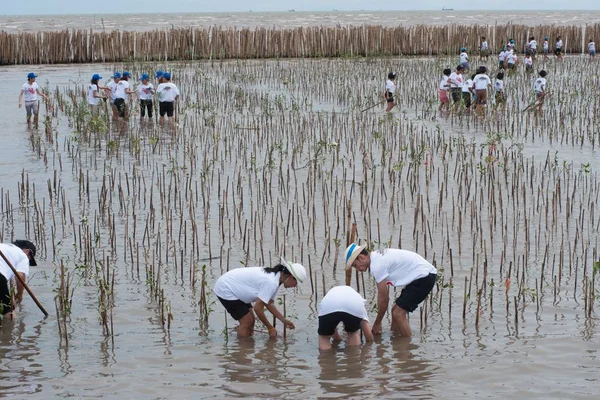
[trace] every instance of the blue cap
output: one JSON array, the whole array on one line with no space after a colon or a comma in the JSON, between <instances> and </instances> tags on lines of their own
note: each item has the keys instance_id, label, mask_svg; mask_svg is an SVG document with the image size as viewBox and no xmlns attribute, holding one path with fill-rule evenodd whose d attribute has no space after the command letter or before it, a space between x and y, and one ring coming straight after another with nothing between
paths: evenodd
<instances>
[{"instance_id":1,"label":"blue cap","mask_svg":"<svg viewBox=\"0 0 600 400\"><path fill-rule=\"evenodd\" d=\"M156 71L156 76L154 77L158 78L162 77L164 74L165 73L161 70L157 70L159 71Z\"/></svg>"},{"instance_id":2,"label":"blue cap","mask_svg":"<svg viewBox=\"0 0 600 400\"><path fill-rule=\"evenodd\" d=\"M165 72L163 75L163 78L167 80L170 80L171 78L171 74L169 72Z\"/></svg>"},{"instance_id":3,"label":"blue cap","mask_svg":"<svg viewBox=\"0 0 600 400\"><path fill-rule=\"evenodd\" d=\"M549 38L546 36L545 35L544 40L547 40Z\"/></svg>"},{"instance_id":4,"label":"blue cap","mask_svg":"<svg viewBox=\"0 0 600 400\"><path fill-rule=\"evenodd\" d=\"M31 72L29 74L28 72L27 78L30 79L36 78L38 76L35 73Z\"/></svg>"},{"instance_id":5,"label":"blue cap","mask_svg":"<svg viewBox=\"0 0 600 400\"><path fill-rule=\"evenodd\" d=\"M147 80L149 79L149 75L147 73L143 73L140 78L140 80Z\"/></svg>"},{"instance_id":6,"label":"blue cap","mask_svg":"<svg viewBox=\"0 0 600 400\"><path fill-rule=\"evenodd\" d=\"M467 50L464 46L463 48L462 46L461 51L463 51L463 52Z\"/></svg>"},{"instance_id":7,"label":"blue cap","mask_svg":"<svg viewBox=\"0 0 600 400\"><path fill-rule=\"evenodd\" d=\"M101 80L102 78L99 74L95 74L92 76L92 80Z\"/></svg>"},{"instance_id":8,"label":"blue cap","mask_svg":"<svg viewBox=\"0 0 600 400\"><path fill-rule=\"evenodd\" d=\"M128 71L124 71L123 73L123 77L131 77L131 73Z\"/></svg>"},{"instance_id":9,"label":"blue cap","mask_svg":"<svg viewBox=\"0 0 600 400\"><path fill-rule=\"evenodd\" d=\"M121 77L121 73L118 71L114 73L113 78L118 79L122 78Z\"/></svg>"}]
</instances>

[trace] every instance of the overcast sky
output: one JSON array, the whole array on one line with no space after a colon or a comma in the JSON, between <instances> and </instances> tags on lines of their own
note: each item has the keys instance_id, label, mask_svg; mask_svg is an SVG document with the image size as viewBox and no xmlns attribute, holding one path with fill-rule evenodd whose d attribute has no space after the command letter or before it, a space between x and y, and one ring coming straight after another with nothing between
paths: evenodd
<instances>
[{"instance_id":1,"label":"overcast sky","mask_svg":"<svg viewBox=\"0 0 600 400\"><path fill-rule=\"evenodd\" d=\"M369 0L216 0L102 0L98 1L80 0L23 0L19 1L1 0L9 3L10 7L3 7L2 14L8 15L57 14L96 14L119 13L194 12L277 11L287 11L291 9L298 11L327 11L338 10L342 11L359 10L439 10L443 7L459 10L554 10L566 9L573 10L600 10L600 0L539 0L535 1L527 0L431 0L411 1Z\"/></svg>"}]
</instances>

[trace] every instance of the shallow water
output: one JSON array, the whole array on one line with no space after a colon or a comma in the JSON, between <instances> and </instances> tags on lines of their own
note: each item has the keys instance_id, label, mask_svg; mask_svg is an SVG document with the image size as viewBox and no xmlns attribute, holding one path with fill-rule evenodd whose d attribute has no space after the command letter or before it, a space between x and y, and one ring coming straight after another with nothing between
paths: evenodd
<instances>
[{"instance_id":1,"label":"shallow water","mask_svg":"<svg viewBox=\"0 0 600 400\"><path fill-rule=\"evenodd\" d=\"M29 32L61 30L66 29L121 30L145 31L166 28L219 26L224 27L273 27L282 28L307 26L368 25L394 26L401 25L407 26L420 24L431 25L456 24L501 24L509 21L514 24L535 25L582 25L596 23L600 17L600 11L453 11L388 11L320 12L265 12L154 14L120 14L0 16L0 29L9 32Z\"/></svg>"},{"instance_id":2,"label":"shallow water","mask_svg":"<svg viewBox=\"0 0 600 400\"><path fill-rule=\"evenodd\" d=\"M377 342L358 348L341 347L321 355L316 348L317 302L322 296L322 281L328 287L344 282L342 267L333 270L335 251L328 227L334 232L338 218L321 210L326 199L331 209L338 209L327 177L335 175L349 192L358 144L374 153L370 168L377 168L384 152L379 146L389 142L394 163L402 139L422 136L434 137L439 129L440 141L471 140L479 146L486 142L480 124L466 127L448 117L422 118L409 107L401 108L390 118L377 109L361 114L348 110L347 100L336 100L336 90L354 82L345 72L352 69L386 70L388 61L297 61L228 62L175 65L179 84L200 78L199 89L182 86L186 105L197 100L192 96L200 89L200 105L212 102L217 113L215 129L200 122L209 112L188 113L175 140L168 130L131 122L129 131L112 131L97 142L74 134L62 110L53 121L56 137L53 145L42 133L26 129L23 112L15 107L23 75L22 68L1 68L0 107L7 111L0 123L0 138L11 145L0 147L0 178L5 203L10 198L15 218L2 214L3 240L26 235L29 207L20 208L17 194L24 169L37 202L45 204L45 245L29 284L51 315L44 319L27 294L16 321L4 321L0 331L0 397L29 398L238 398L455 398L589 398L597 394L600 365L597 317L584 314L582 294L582 264L588 262L588 276L599 236L596 226L574 225L579 206L575 205L570 228L564 231L579 258L559 265L564 274L556 296L553 292L554 261L545 274L538 300L532 298L543 256L532 250L527 261L527 273L514 278L509 295L505 296L503 280L509 264L484 244L490 255L490 276L497 286L488 285L476 328L476 281L464 321L462 315L464 280L484 263L477 236L469 231L444 233L448 226L434 224L440 180L420 181L420 195L431 194L432 244L427 247L429 259L435 258L446 283L450 280L446 239L454 250L454 287L436 289L424 322L419 310L410 318L415 335L411 341L390 336L388 327ZM259 323L253 340L238 340L232 330L233 322L209 293L209 332L199 327L200 282L191 288L188 271L207 262L207 288L230 266L270 264L281 247L291 259L312 265L318 285L316 300L307 281L300 292L284 289L287 313L298 325L285 339L268 340ZM60 339L54 305L60 260L73 272L75 265L86 262L77 244L86 226L98 226L99 244L92 249L97 260L109 259L116 276L113 314L114 336L104 336L98 313L98 285L91 265L88 278L76 274L72 313L67 323L69 344ZM405 248L416 249L420 236L412 237L416 202L407 193L394 223L389 214L391 188L377 184L373 194L355 195L353 202L360 238L395 244L400 234ZM578 169L581 160L590 160L591 175L580 174L580 189L593 186L600 166L597 147L556 143L536 132L535 143L518 133L513 140L523 143L523 159L542 165L548 151L559 151L560 160ZM98 71L107 76L113 65L36 67L40 82L63 89ZM105 215L97 203L105 174L142 189L141 194L127 196L119 206L117 184ZM147 267L154 263L161 265L160 280L174 318L169 329L161 323L160 305L150 291ZM332 150L317 169L326 183L310 190L310 165L318 141L337 142L342 161L335 164ZM178 239L180 208L187 211L192 204L201 239L199 254L193 254L189 224L186 231L187 242ZM540 215L505 203L505 222L510 228L526 226L523 217ZM238 112L230 94L210 89L234 84L254 102ZM48 180L54 182L55 170L68 205L62 218L62 200L52 208L48 199ZM264 207L267 222L261 234L251 228L246 236L236 222L236 205L249 225L259 225ZM296 98L302 114L272 112L277 96L285 96L285 108ZM521 230L516 244L508 246L508 258L516 265L525 253ZM90 174L90 201L79 196L80 170ZM520 278L527 287L515 321L513 298ZM360 214L362 195L379 205L369 209L371 224L365 225ZM184 191L189 179L210 192L192 189L181 206L175 188ZM125 232L142 249L139 263L131 260ZM276 168L268 168L268 147L284 162L281 176ZM376 285L365 275L371 319ZM154 193L155 223L146 226L150 211L149 191ZM421 101L435 95L434 89L414 100L403 87L406 102ZM224 239L220 236L219 209L226 205ZM288 211L301 216L284 235ZM31 137L40 139L45 159L32 150ZM431 162L440 165L441 152L431 144ZM232 126L250 127L262 122L266 130L232 130ZM240 176L241 193L229 186L227 200L222 192ZM590 252L585 254L573 240L584 237ZM302 209L303 190L317 199ZM184 274L179 274L179 250L185 251ZM452 202L443 203L445 218L452 219ZM553 84L557 87L571 75L557 73ZM369 180L358 163L356 182ZM119 153L108 151L108 140L119 142ZM393 60L417 68L423 60ZM451 191L458 193L460 180L448 179ZM298 194L277 183L283 175ZM109 221L116 225L117 238L112 245ZM257 206L262 190L274 197ZM151 151L150 138L159 137L158 152ZM403 172L401 188L408 188L410 175ZM140 154L130 142L138 138L142 141ZM270 97L271 103L260 103L253 95ZM465 225L479 223L465 212ZM168 228L169 209L175 212L173 225ZM276 232L269 223L272 214L279 224ZM557 216L559 224L568 221L563 210ZM502 235L496 231L495 244L501 249ZM132 233L133 220L139 221L137 236ZM150 237L142 238L144 227L150 225ZM59 243L53 250L52 225ZM556 239L551 254L561 253ZM266 187L256 186L255 173ZM158 193L171 188L163 201ZM541 220L546 236L552 230ZM379 239L376 217L382 222ZM317 239L306 238L313 228ZM341 162L347 163L345 182ZM290 142L301 156L292 155ZM314 121L301 127L302 118ZM461 236L463 252L456 251ZM288 175L292 163L299 169ZM212 167L204 162L217 157ZM172 168L175 159L182 172ZM460 162L449 156L451 166ZM376 139L379 130L386 140ZM323 255L328 246L333 254Z\"/></svg>"}]
</instances>

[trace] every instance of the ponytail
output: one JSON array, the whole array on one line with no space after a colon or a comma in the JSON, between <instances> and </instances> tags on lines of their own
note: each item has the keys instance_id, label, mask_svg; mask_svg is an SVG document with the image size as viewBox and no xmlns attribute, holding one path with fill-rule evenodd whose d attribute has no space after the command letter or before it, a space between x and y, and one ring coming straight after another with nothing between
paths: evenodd
<instances>
[{"instance_id":1,"label":"ponytail","mask_svg":"<svg viewBox=\"0 0 600 400\"><path fill-rule=\"evenodd\" d=\"M287 268L284 265L280 264L279 264L274 267L268 268L270 267L267 267L263 268L264 272L267 273L274 273L274 274L282 272L281 273L291 274L290 273Z\"/></svg>"}]
</instances>

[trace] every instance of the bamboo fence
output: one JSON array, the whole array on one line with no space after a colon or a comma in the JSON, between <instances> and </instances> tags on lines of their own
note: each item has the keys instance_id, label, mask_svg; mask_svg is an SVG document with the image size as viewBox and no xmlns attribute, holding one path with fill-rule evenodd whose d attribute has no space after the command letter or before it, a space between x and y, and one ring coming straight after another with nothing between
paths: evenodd
<instances>
[{"instance_id":1,"label":"bamboo fence","mask_svg":"<svg viewBox=\"0 0 600 400\"><path fill-rule=\"evenodd\" d=\"M594 25L557 27L550 25L533 26L508 24L502 25L461 25L429 26L423 25L390 27L372 26L303 27L286 29L268 28L224 28L220 27L198 28L182 28L144 32L128 31L97 32L92 30L67 30L55 32L15 33L0 32L0 64L34 64L153 61L212 59L290 58L419 55L445 55L458 54L461 47L467 47L471 53L477 54L482 35L487 38L492 52L497 52L510 38L514 39L518 50L522 51L529 36L534 35L540 46L544 36L548 36L551 52L557 36L561 35L564 42L564 50L568 53L581 53L586 51L588 38L600 38L600 23Z\"/></svg>"}]
</instances>

